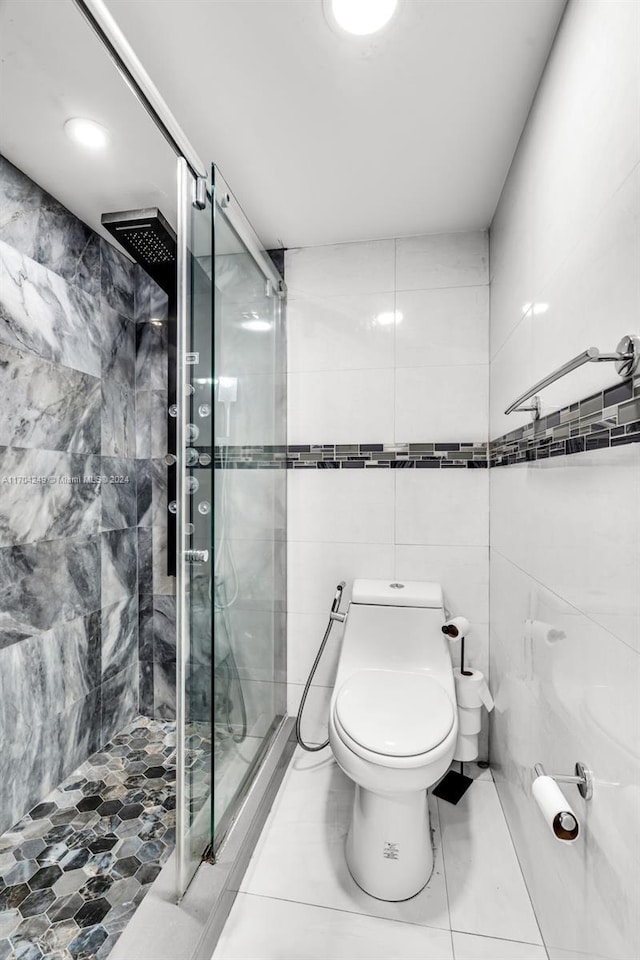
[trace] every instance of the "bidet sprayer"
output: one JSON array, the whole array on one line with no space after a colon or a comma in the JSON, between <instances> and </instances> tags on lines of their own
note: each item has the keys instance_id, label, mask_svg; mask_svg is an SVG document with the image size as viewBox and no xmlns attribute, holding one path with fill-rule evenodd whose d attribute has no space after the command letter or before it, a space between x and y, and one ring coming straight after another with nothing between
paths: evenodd
<instances>
[{"instance_id":1,"label":"bidet sprayer","mask_svg":"<svg viewBox=\"0 0 640 960\"><path fill-rule=\"evenodd\" d=\"M345 581L341 581L337 586L333 601L331 606L330 619L342 622L346 619L346 614L340 613L339 609L342 598L343 591L346 585Z\"/></svg>"}]
</instances>

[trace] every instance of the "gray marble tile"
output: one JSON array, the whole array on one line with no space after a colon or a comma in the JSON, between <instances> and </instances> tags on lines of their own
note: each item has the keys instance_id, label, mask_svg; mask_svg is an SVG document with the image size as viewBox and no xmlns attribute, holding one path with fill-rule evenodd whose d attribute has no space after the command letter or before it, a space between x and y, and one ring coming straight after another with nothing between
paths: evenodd
<instances>
[{"instance_id":1,"label":"gray marble tile","mask_svg":"<svg viewBox=\"0 0 640 960\"><path fill-rule=\"evenodd\" d=\"M152 453L151 434L151 413L152 395L150 391L136 391L135 398L136 454L136 458L141 459L150 458Z\"/></svg>"},{"instance_id":2,"label":"gray marble tile","mask_svg":"<svg viewBox=\"0 0 640 960\"><path fill-rule=\"evenodd\" d=\"M176 655L176 601L174 596L153 596L153 662L175 663Z\"/></svg>"},{"instance_id":3,"label":"gray marble tile","mask_svg":"<svg viewBox=\"0 0 640 960\"><path fill-rule=\"evenodd\" d=\"M101 449L103 456L112 457L134 458L136 445L135 426L135 403L133 389L113 379L102 380L101 389L102 398L101 415Z\"/></svg>"},{"instance_id":4,"label":"gray marble tile","mask_svg":"<svg viewBox=\"0 0 640 960\"><path fill-rule=\"evenodd\" d=\"M116 732L132 720L138 711L138 693L139 687L138 664L134 663L103 684L101 688L102 694L102 743L110 740Z\"/></svg>"},{"instance_id":5,"label":"gray marble tile","mask_svg":"<svg viewBox=\"0 0 640 960\"><path fill-rule=\"evenodd\" d=\"M168 502L167 498L168 480L168 470L167 466L162 459L153 459L152 464L152 526L158 526L167 525L168 513Z\"/></svg>"},{"instance_id":6,"label":"gray marble tile","mask_svg":"<svg viewBox=\"0 0 640 960\"><path fill-rule=\"evenodd\" d=\"M138 596L131 596L102 609L101 615L102 623L102 682L106 681L138 661Z\"/></svg>"},{"instance_id":7,"label":"gray marble tile","mask_svg":"<svg viewBox=\"0 0 640 960\"><path fill-rule=\"evenodd\" d=\"M162 458L169 452L168 447L168 394L166 390L155 390L151 391L150 410L150 434L151 454L152 458Z\"/></svg>"},{"instance_id":8,"label":"gray marble tile","mask_svg":"<svg viewBox=\"0 0 640 960\"><path fill-rule=\"evenodd\" d=\"M176 588L176 577L167 575L167 531L166 527L160 526L153 526L153 591L154 595L162 595L175 596Z\"/></svg>"},{"instance_id":9,"label":"gray marble tile","mask_svg":"<svg viewBox=\"0 0 640 960\"><path fill-rule=\"evenodd\" d=\"M27 717L20 736L8 738L0 753L0 830L4 831L15 822L25 811L38 802L85 758L97 750L100 743L101 694L99 688L42 723L35 723Z\"/></svg>"},{"instance_id":10,"label":"gray marble tile","mask_svg":"<svg viewBox=\"0 0 640 960\"><path fill-rule=\"evenodd\" d=\"M154 599L152 595L147 594L139 596L138 617L138 656L141 661L152 661L154 653Z\"/></svg>"},{"instance_id":11,"label":"gray marble tile","mask_svg":"<svg viewBox=\"0 0 640 960\"><path fill-rule=\"evenodd\" d=\"M176 709L176 681L175 664L155 662L153 666L154 708L154 716L165 719L171 719L175 717Z\"/></svg>"},{"instance_id":12,"label":"gray marble tile","mask_svg":"<svg viewBox=\"0 0 640 960\"><path fill-rule=\"evenodd\" d=\"M132 527L136 526L137 516L136 473L136 461L132 459L127 459L101 457L100 472L103 478L101 489L102 512L101 521L103 531Z\"/></svg>"},{"instance_id":13,"label":"gray marble tile","mask_svg":"<svg viewBox=\"0 0 640 960\"><path fill-rule=\"evenodd\" d=\"M137 528L105 532L101 536L102 576L102 599L101 606L104 607L137 594Z\"/></svg>"},{"instance_id":14,"label":"gray marble tile","mask_svg":"<svg viewBox=\"0 0 640 960\"><path fill-rule=\"evenodd\" d=\"M65 281L61 277L0 241L0 340L19 349L25 350L45 359L99 377L101 366L100 347L100 301Z\"/></svg>"},{"instance_id":15,"label":"gray marble tile","mask_svg":"<svg viewBox=\"0 0 640 960\"><path fill-rule=\"evenodd\" d=\"M154 711L153 677L154 667L152 661L141 661L139 665L140 669L139 676L139 708L141 713L152 718Z\"/></svg>"},{"instance_id":16,"label":"gray marble tile","mask_svg":"<svg viewBox=\"0 0 640 960\"><path fill-rule=\"evenodd\" d=\"M100 608L100 572L101 568L100 545L98 537L85 540L55 540L0 549L0 648L51 628L63 621L73 620Z\"/></svg>"},{"instance_id":17,"label":"gray marble tile","mask_svg":"<svg viewBox=\"0 0 640 960\"><path fill-rule=\"evenodd\" d=\"M135 318L137 322L144 322L153 319L166 320L168 316L168 298L166 293L153 281L142 267L137 266L135 281Z\"/></svg>"},{"instance_id":18,"label":"gray marble tile","mask_svg":"<svg viewBox=\"0 0 640 960\"><path fill-rule=\"evenodd\" d=\"M99 379L66 367L44 361L28 353L0 343L0 408L4 412L0 421L0 444L21 447L54 449L77 453L99 453L101 448L101 391Z\"/></svg>"},{"instance_id":19,"label":"gray marble tile","mask_svg":"<svg viewBox=\"0 0 640 960\"><path fill-rule=\"evenodd\" d=\"M101 285L101 295L111 307L127 318L133 319L134 313L134 290L136 265L107 241L100 238Z\"/></svg>"},{"instance_id":20,"label":"gray marble tile","mask_svg":"<svg viewBox=\"0 0 640 960\"><path fill-rule=\"evenodd\" d=\"M159 325L149 322L140 323L136 324L136 385L138 390L157 390L166 389L167 383L167 333L166 324Z\"/></svg>"},{"instance_id":21,"label":"gray marble tile","mask_svg":"<svg viewBox=\"0 0 640 960\"><path fill-rule=\"evenodd\" d=\"M150 527L152 523L152 460L136 460L137 505L137 513L138 525L142 527Z\"/></svg>"},{"instance_id":22,"label":"gray marble tile","mask_svg":"<svg viewBox=\"0 0 640 960\"><path fill-rule=\"evenodd\" d=\"M125 317L102 301L101 308L101 367L103 379L113 379L127 386L131 389L135 389L135 363L136 359L135 328L134 322Z\"/></svg>"},{"instance_id":23,"label":"gray marble tile","mask_svg":"<svg viewBox=\"0 0 640 960\"><path fill-rule=\"evenodd\" d=\"M0 715L3 734L7 739L21 738L23 726L49 722L53 716L85 697L100 684L101 635L100 616L98 612L60 624L54 628L0 650Z\"/></svg>"},{"instance_id":24,"label":"gray marble tile","mask_svg":"<svg viewBox=\"0 0 640 960\"><path fill-rule=\"evenodd\" d=\"M4 157L0 157L0 241L4 241L26 256L34 258L39 230L39 217L43 196L43 190Z\"/></svg>"},{"instance_id":25,"label":"gray marble tile","mask_svg":"<svg viewBox=\"0 0 640 960\"><path fill-rule=\"evenodd\" d=\"M66 537L87 538L99 532L101 502L100 485L97 479L100 467L100 458L96 456L82 457L56 451L0 447L0 547Z\"/></svg>"},{"instance_id":26,"label":"gray marble tile","mask_svg":"<svg viewBox=\"0 0 640 960\"><path fill-rule=\"evenodd\" d=\"M50 195L4 158L0 156L0 239L20 252L46 267L93 296L100 295L99 237Z\"/></svg>"},{"instance_id":27,"label":"gray marble tile","mask_svg":"<svg viewBox=\"0 0 640 960\"><path fill-rule=\"evenodd\" d=\"M138 592L139 596L150 594L153 592L153 569L152 562L153 552L152 528L138 527Z\"/></svg>"}]
</instances>

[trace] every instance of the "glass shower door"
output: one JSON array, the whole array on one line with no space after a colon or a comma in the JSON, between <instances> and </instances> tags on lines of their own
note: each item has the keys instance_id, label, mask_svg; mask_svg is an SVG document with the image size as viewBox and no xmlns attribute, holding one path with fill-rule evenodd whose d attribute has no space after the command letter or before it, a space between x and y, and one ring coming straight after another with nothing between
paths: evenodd
<instances>
[{"instance_id":1,"label":"glass shower door","mask_svg":"<svg viewBox=\"0 0 640 960\"><path fill-rule=\"evenodd\" d=\"M195 182L184 161L179 161L178 259L177 416L177 810L176 855L178 895L185 891L206 850L215 852L235 814L285 714L286 389L282 283L215 167L212 174L213 194L195 205Z\"/></svg>"},{"instance_id":2,"label":"glass shower door","mask_svg":"<svg viewBox=\"0 0 640 960\"><path fill-rule=\"evenodd\" d=\"M177 516L176 540L177 562L177 784L176 851L178 896L184 892L211 842L211 813L213 800L212 702L213 680L213 627L212 608L213 586L213 393L213 316L211 210L210 198L203 197L204 209L194 203L196 184L184 161L179 161L178 257L178 320L176 369L177 423L176 449L178 453L176 494Z\"/></svg>"},{"instance_id":3,"label":"glass shower door","mask_svg":"<svg viewBox=\"0 0 640 960\"><path fill-rule=\"evenodd\" d=\"M284 458L286 432L283 297L276 273L261 250L250 249L249 242L258 243L247 224L241 234L241 215L218 170L214 167L213 251L214 323L214 560L214 639L213 762L214 796L212 819L214 849L219 844L285 712L285 536L286 476Z\"/></svg>"}]
</instances>

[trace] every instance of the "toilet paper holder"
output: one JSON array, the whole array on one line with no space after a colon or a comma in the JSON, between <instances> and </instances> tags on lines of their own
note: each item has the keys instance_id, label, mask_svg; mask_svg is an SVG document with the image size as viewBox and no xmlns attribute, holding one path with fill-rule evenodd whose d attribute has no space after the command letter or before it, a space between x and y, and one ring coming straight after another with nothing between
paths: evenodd
<instances>
[{"instance_id":1,"label":"toilet paper holder","mask_svg":"<svg viewBox=\"0 0 640 960\"><path fill-rule=\"evenodd\" d=\"M593 795L593 777L591 772L587 766L581 762L575 763L575 775L572 776L568 775L546 774L542 763L537 763L533 766L537 777L544 776L548 776L557 782L566 783L572 783L576 785L581 796L586 800L590 800Z\"/></svg>"}]
</instances>

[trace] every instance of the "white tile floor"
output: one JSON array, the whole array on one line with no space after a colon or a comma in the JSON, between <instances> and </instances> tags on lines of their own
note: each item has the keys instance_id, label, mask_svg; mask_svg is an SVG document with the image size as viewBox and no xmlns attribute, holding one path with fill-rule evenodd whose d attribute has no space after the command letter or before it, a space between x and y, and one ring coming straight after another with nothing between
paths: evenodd
<instances>
[{"instance_id":1,"label":"white tile floor","mask_svg":"<svg viewBox=\"0 0 640 960\"><path fill-rule=\"evenodd\" d=\"M414 899L400 903L386 903L367 896L353 881L344 862L344 846L350 819L354 787L327 751L313 756L297 748L262 834L217 947L213 960L358 960L414 960L545 960L546 954L490 773L468 765L466 771L478 778L457 807L431 797L431 819L436 849L434 873L427 887Z\"/></svg>"}]
</instances>

